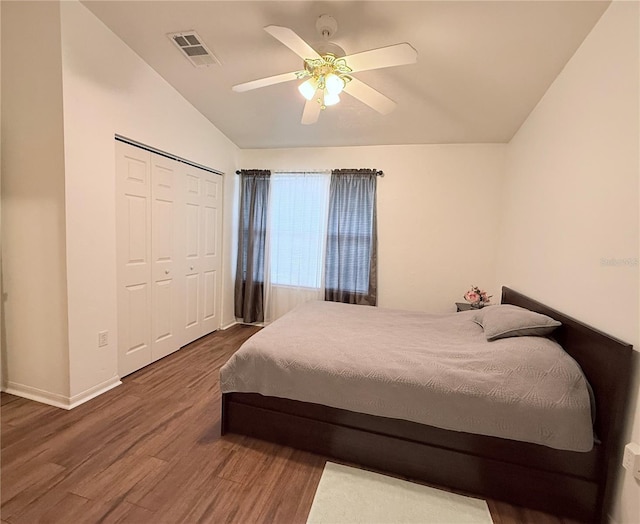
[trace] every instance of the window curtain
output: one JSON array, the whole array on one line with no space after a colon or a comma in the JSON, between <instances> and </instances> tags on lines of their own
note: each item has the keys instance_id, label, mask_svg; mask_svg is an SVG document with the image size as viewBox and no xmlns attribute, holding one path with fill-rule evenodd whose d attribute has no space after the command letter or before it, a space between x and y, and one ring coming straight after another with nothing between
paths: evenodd
<instances>
[{"instance_id":1,"label":"window curtain","mask_svg":"<svg viewBox=\"0 0 640 524\"><path fill-rule=\"evenodd\" d=\"M377 302L377 244L376 195L377 179L375 170L361 169L357 170L333 170L331 177L325 267L325 300L355 304L376 306Z\"/></svg>"},{"instance_id":2,"label":"window curtain","mask_svg":"<svg viewBox=\"0 0 640 524\"><path fill-rule=\"evenodd\" d=\"M260 322L264 321L264 296L267 213L271 172L267 170L242 170L240 174L241 196L239 218L238 253L235 286L235 316L247 323Z\"/></svg>"},{"instance_id":3,"label":"window curtain","mask_svg":"<svg viewBox=\"0 0 640 524\"><path fill-rule=\"evenodd\" d=\"M265 322L270 322L280 317L300 304L312 300L322 300L324 295L324 265L329 193L331 173L327 171L318 173L283 173L273 172L270 182L266 243Z\"/></svg>"}]
</instances>

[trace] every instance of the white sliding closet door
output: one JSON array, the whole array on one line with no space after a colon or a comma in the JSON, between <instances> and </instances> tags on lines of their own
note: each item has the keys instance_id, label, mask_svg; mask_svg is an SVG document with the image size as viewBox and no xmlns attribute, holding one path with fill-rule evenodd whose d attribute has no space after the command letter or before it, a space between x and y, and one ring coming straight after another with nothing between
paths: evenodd
<instances>
[{"instance_id":1,"label":"white sliding closet door","mask_svg":"<svg viewBox=\"0 0 640 524\"><path fill-rule=\"evenodd\" d=\"M117 295L118 317L118 370L120 377L128 374L150 363L152 358L151 345L151 239L150 235L151 227L151 162L150 153L116 141L117 200L116 207L118 286Z\"/></svg>"},{"instance_id":2,"label":"white sliding closet door","mask_svg":"<svg viewBox=\"0 0 640 524\"><path fill-rule=\"evenodd\" d=\"M219 328L220 324L219 301L221 254L221 220L222 178L218 175L190 166L185 166L186 194L185 207L185 275L186 279L185 294L185 307L183 321L186 344Z\"/></svg>"},{"instance_id":3,"label":"white sliding closet door","mask_svg":"<svg viewBox=\"0 0 640 524\"><path fill-rule=\"evenodd\" d=\"M133 372L175 351L184 345L219 328L220 322L219 306L220 274L222 177L131 145L116 141L118 324L118 370L121 377Z\"/></svg>"},{"instance_id":4,"label":"white sliding closet door","mask_svg":"<svg viewBox=\"0 0 640 524\"><path fill-rule=\"evenodd\" d=\"M183 250L183 239L182 235L184 219L181 212L184 189L184 180L179 162L151 153L151 188L152 202L151 217L152 303L151 307L152 361L157 360L182 347L183 337L181 330L182 277L181 256Z\"/></svg>"}]
</instances>

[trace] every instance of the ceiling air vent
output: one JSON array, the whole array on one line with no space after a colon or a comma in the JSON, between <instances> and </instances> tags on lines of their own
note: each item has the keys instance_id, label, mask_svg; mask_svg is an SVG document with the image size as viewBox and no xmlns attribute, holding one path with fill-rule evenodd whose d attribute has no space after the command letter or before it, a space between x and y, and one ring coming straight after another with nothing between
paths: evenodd
<instances>
[{"instance_id":1,"label":"ceiling air vent","mask_svg":"<svg viewBox=\"0 0 640 524\"><path fill-rule=\"evenodd\" d=\"M172 33L167 35L181 51L185 56L194 66L199 67L207 66L221 63L210 51L203 42L202 38L194 31L184 32Z\"/></svg>"}]
</instances>

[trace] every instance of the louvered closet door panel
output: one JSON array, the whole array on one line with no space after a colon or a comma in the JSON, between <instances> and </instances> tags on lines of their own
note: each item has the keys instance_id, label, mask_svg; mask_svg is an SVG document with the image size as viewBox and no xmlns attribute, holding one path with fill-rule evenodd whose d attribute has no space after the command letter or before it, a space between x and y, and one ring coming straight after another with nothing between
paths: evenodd
<instances>
[{"instance_id":1,"label":"louvered closet door panel","mask_svg":"<svg viewBox=\"0 0 640 524\"><path fill-rule=\"evenodd\" d=\"M186 276L184 323L187 343L219 328L220 323L219 304L221 250L221 217L222 177L197 168L185 166L185 278Z\"/></svg>"},{"instance_id":2,"label":"louvered closet door panel","mask_svg":"<svg viewBox=\"0 0 640 524\"><path fill-rule=\"evenodd\" d=\"M118 369L120 377L126 375L146 365L151 362L151 332L150 317L152 292L151 287L151 236L151 202L150 187L151 165L150 153L116 141L116 182L117 196L116 208L118 287L117 293L118 309Z\"/></svg>"},{"instance_id":3,"label":"louvered closet door panel","mask_svg":"<svg viewBox=\"0 0 640 524\"><path fill-rule=\"evenodd\" d=\"M181 269L182 238L181 197L183 190L183 178L179 163L156 154L151 154L152 232L151 236L152 254L152 305L151 314L152 336L152 360L157 360L180 348L183 341L181 324L182 291L184 278Z\"/></svg>"}]
</instances>

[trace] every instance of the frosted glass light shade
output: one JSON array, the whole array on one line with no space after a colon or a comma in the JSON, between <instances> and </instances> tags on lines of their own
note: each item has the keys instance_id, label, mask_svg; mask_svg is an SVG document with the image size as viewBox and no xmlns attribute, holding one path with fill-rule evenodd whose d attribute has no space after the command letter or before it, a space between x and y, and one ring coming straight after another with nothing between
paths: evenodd
<instances>
[{"instance_id":1,"label":"frosted glass light shade","mask_svg":"<svg viewBox=\"0 0 640 524\"><path fill-rule=\"evenodd\" d=\"M344 80L334 73L331 73L326 76L325 81L325 87L327 92L332 95L338 95L345 88L345 84Z\"/></svg>"},{"instance_id":2,"label":"frosted glass light shade","mask_svg":"<svg viewBox=\"0 0 640 524\"><path fill-rule=\"evenodd\" d=\"M324 104L325 106L329 106L337 104L340 100L338 94L333 94L329 92L325 92L324 97Z\"/></svg>"},{"instance_id":3,"label":"frosted glass light shade","mask_svg":"<svg viewBox=\"0 0 640 524\"><path fill-rule=\"evenodd\" d=\"M317 89L317 84L314 78L310 78L301 84L298 88L299 91L306 100L311 100L314 96Z\"/></svg>"}]
</instances>

